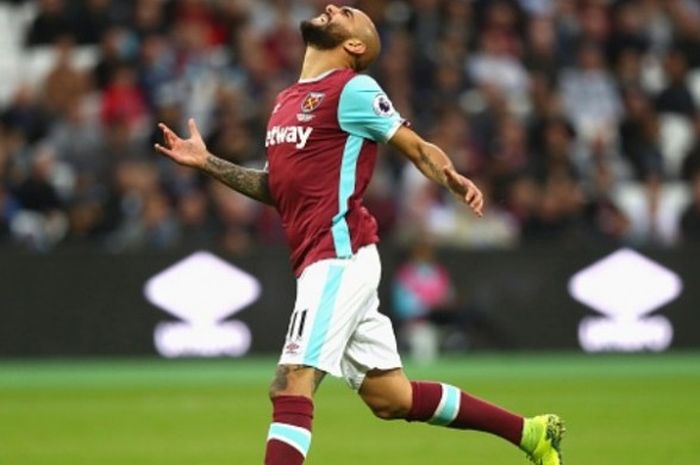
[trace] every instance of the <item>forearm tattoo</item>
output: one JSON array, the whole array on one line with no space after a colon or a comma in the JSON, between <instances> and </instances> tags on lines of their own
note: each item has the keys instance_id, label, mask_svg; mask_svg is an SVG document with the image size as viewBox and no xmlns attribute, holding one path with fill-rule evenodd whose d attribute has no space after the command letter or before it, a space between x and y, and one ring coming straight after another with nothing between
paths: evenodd
<instances>
[{"instance_id":1,"label":"forearm tattoo","mask_svg":"<svg viewBox=\"0 0 700 465\"><path fill-rule=\"evenodd\" d=\"M270 205L274 204L269 188L267 171L247 168L240 166L217 157L213 155L208 155L206 164L204 170L209 174L226 185L239 192L253 199Z\"/></svg>"},{"instance_id":2,"label":"forearm tattoo","mask_svg":"<svg viewBox=\"0 0 700 465\"><path fill-rule=\"evenodd\" d=\"M420 166L419 166L425 175L432 179L436 182L448 188L449 188L446 177L441 167L437 166L433 159L423 150L421 150L420 155Z\"/></svg>"}]
</instances>

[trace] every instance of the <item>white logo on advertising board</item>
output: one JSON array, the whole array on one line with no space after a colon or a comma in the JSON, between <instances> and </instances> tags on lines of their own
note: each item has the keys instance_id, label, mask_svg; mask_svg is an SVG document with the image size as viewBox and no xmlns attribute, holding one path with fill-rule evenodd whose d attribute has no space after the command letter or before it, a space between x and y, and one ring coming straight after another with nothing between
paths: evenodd
<instances>
[{"instance_id":1,"label":"white logo on advertising board","mask_svg":"<svg viewBox=\"0 0 700 465\"><path fill-rule=\"evenodd\" d=\"M166 357L199 356L241 356L249 350L252 340L250 331L245 323L238 321L222 321L226 318L239 312L256 301L260 294L260 285L256 278L214 255L208 252L201 251L188 256L149 279L144 286L145 297L152 303L182 320L177 322L162 322L157 325L154 334L154 341L157 352Z\"/></svg>"},{"instance_id":2,"label":"white logo on advertising board","mask_svg":"<svg viewBox=\"0 0 700 465\"><path fill-rule=\"evenodd\" d=\"M668 348L672 342L673 330L671 323L665 316L645 316L677 298L682 291L682 281L677 274L644 256L630 249L621 249L575 274L569 282L569 291L573 298L606 316L600 317L584 317L579 326L579 341L583 349L590 352L609 351L638 351L643 350L662 351Z\"/></svg>"}]
</instances>

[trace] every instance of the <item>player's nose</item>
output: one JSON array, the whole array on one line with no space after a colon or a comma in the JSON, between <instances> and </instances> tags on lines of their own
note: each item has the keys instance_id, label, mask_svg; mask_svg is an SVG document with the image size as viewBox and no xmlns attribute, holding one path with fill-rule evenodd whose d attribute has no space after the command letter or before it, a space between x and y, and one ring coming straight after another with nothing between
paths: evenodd
<instances>
[{"instance_id":1,"label":"player's nose","mask_svg":"<svg viewBox=\"0 0 700 465\"><path fill-rule=\"evenodd\" d=\"M325 9L325 12L330 16L332 16L340 11L340 8L333 4L328 4Z\"/></svg>"}]
</instances>

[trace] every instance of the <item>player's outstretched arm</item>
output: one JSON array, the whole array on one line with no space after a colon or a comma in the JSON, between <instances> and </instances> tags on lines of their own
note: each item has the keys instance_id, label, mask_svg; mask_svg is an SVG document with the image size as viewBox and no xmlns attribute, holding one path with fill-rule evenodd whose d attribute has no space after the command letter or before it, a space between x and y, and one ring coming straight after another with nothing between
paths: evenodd
<instances>
[{"instance_id":1,"label":"player's outstretched arm","mask_svg":"<svg viewBox=\"0 0 700 465\"><path fill-rule=\"evenodd\" d=\"M458 173L448 156L437 146L424 140L409 127L401 126L388 143L403 153L425 176L443 186L453 193L464 203L471 207L478 216L483 216L484 199L481 192L472 181Z\"/></svg>"},{"instance_id":2,"label":"player's outstretched arm","mask_svg":"<svg viewBox=\"0 0 700 465\"><path fill-rule=\"evenodd\" d=\"M269 188L267 171L246 168L219 158L208 152L202 137L193 119L189 119L188 123L190 131L190 139L182 139L164 124L160 122L159 127L162 131L166 147L155 143L155 149L180 164L186 166L202 170L233 189L253 199L270 205L274 204Z\"/></svg>"}]
</instances>

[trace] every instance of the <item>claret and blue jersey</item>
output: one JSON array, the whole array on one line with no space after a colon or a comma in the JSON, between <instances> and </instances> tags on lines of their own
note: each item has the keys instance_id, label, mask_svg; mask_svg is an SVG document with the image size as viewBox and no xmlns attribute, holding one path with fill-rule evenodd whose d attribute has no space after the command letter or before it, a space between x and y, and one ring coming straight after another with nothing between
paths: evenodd
<instances>
[{"instance_id":1,"label":"claret and blue jersey","mask_svg":"<svg viewBox=\"0 0 700 465\"><path fill-rule=\"evenodd\" d=\"M373 173L377 151L377 143L386 143L404 122L375 80L348 69L330 71L315 79L296 83L279 94L268 124L265 146L267 150L270 190L281 217L291 250L291 258L295 273L298 277L305 267L321 259L350 257L361 247L378 241L376 221L362 204L362 197Z\"/></svg>"}]
</instances>

